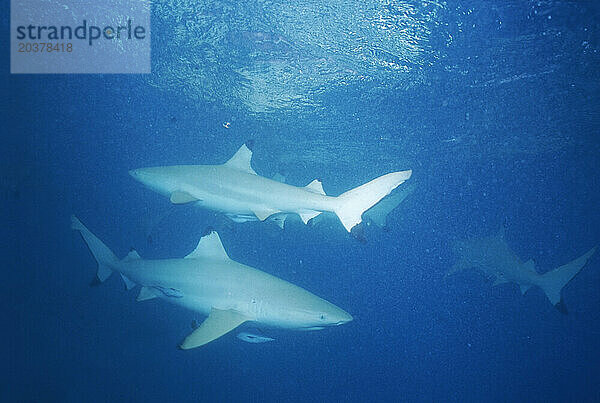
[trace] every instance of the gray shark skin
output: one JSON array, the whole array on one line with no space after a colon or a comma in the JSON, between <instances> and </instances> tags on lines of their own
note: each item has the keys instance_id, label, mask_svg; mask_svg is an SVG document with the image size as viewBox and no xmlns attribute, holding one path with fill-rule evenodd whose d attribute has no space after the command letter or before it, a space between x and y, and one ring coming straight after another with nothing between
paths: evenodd
<instances>
[{"instance_id":1,"label":"gray shark skin","mask_svg":"<svg viewBox=\"0 0 600 403\"><path fill-rule=\"evenodd\" d=\"M72 228L79 231L98 263L97 280L102 283L114 272L119 272L129 290L137 285L141 286L137 300L141 301L158 298L209 317L183 340L179 347L185 349L198 347L218 338L246 322L253 322L263 326L295 330L318 330L347 323L353 319L351 315L329 302L295 285L261 271L234 261L228 257L216 231L202 237L196 249L184 258L176 259L144 260L133 250L123 259L117 258L106 245L85 227L77 218L72 216Z\"/></svg>"},{"instance_id":2,"label":"gray shark skin","mask_svg":"<svg viewBox=\"0 0 600 403\"><path fill-rule=\"evenodd\" d=\"M538 286L543 290L550 301L561 313L567 313L565 306L561 299L561 291L566 284L575 277L595 252L597 247L592 248L586 253L573 261L548 272L541 274L536 271L533 260L523 262L510 248L504 238L503 228L498 235L461 241L454 246L459 259L447 274L448 275L467 269L475 269L479 270L489 277L494 279L493 286L508 283L517 283L523 295L533 286Z\"/></svg>"},{"instance_id":3,"label":"gray shark skin","mask_svg":"<svg viewBox=\"0 0 600 403\"><path fill-rule=\"evenodd\" d=\"M376 204L362 214L362 220L363 224L369 225L373 224L386 230L389 230L387 223L387 216L414 191L416 187L414 183L412 183L396 189L386 196ZM282 230L289 215L282 213L276 214L269 217L267 221L276 223ZM251 221L259 221L254 215L241 216L240 214L235 216L228 216L232 221L241 223ZM310 221L310 225L318 225L328 219L333 214L321 214Z\"/></svg>"},{"instance_id":4,"label":"gray shark skin","mask_svg":"<svg viewBox=\"0 0 600 403\"><path fill-rule=\"evenodd\" d=\"M362 222L362 214L376 204L393 190L410 178L412 170L389 173L336 197L326 196L320 181L316 179L304 187L297 187L258 175L251 166L252 151L244 144L233 157L223 165L191 165L169 166L134 169L129 172L131 176L151 189L170 198L173 204L192 204L223 213L236 222L250 221L255 217L262 221L270 219L282 226L287 214L298 214L305 224L310 220L323 212L331 212L336 214L348 232L354 227Z\"/></svg>"}]
</instances>

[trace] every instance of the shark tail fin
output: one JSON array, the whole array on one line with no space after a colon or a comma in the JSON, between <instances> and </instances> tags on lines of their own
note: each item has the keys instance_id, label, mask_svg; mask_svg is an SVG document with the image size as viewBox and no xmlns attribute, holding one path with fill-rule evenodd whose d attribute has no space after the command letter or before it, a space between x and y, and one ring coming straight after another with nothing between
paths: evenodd
<instances>
[{"instance_id":1,"label":"shark tail fin","mask_svg":"<svg viewBox=\"0 0 600 403\"><path fill-rule=\"evenodd\" d=\"M383 228L385 228L387 224L387 215L393 210L408 196L414 191L415 187L414 183L403 186L402 189L395 190L389 195L384 198L365 213L365 217L369 218L377 225Z\"/></svg>"},{"instance_id":2,"label":"shark tail fin","mask_svg":"<svg viewBox=\"0 0 600 403\"><path fill-rule=\"evenodd\" d=\"M348 232L351 232L352 228L362 222L362 214L390 193L395 188L410 178L412 171L407 169L407 171L395 172L384 175L358 187L344 193L336 198L338 202L335 212Z\"/></svg>"},{"instance_id":3,"label":"shark tail fin","mask_svg":"<svg viewBox=\"0 0 600 403\"><path fill-rule=\"evenodd\" d=\"M585 265L591 256L595 253L596 247L593 247L590 251L569 263L559 267L542 275L540 287L543 289L551 303L557 307L561 312L566 313L566 310L561 300L561 290Z\"/></svg>"},{"instance_id":4,"label":"shark tail fin","mask_svg":"<svg viewBox=\"0 0 600 403\"><path fill-rule=\"evenodd\" d=\"M78 218L73 215L71 217L71 228L80 232L90 250L98 263L97 279L101 282L105 281L111 274L113 270L112 268L119 260L115 254L98 238L90 231L88 230Z\"/></svg>"}]
</instances>

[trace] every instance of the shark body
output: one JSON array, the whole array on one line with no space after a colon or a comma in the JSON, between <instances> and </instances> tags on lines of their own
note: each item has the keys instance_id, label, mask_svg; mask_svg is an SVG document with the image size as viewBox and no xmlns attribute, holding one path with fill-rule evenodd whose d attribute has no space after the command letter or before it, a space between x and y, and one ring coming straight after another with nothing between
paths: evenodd
<instances>
[{"instance_id":1,"label":"shark body","mask_svg":"<svg viewBox=\"0 0 600 403\"><path fill-rule=\"evenodd\" d=\"M523 262L508 245L504 236L504 228L497 235L458 242L455 246L455 252L459 255L459 259L447 274L451 274L468 269L476 269L481 271L486 275L494 280L493 286L508 283L517 283L523 295L533 286L538 286L544 291L550 302L562 312L566 314L566 309L561 299L561 290L585 265L590 258L595 252L596 246L583 255L573 261L548 272L541 274L536 271L534 260Z\"/></svg>"},{"instance_id":2,"label":"shark body","mask_svg":"<svg viewBox=\"0 0 600 403\"><path fill-rule=\"evenodd\" d=\"M130 175L148 187L170 198L171 202L175 204L193 203L199 206L224 213L234 221L241 222L257 219L263 221L267 219L278 220L281 226L288 214L298 214L305 223L323 212L331 212L336 214L348 232L362 221L362 214L382 199L411 176L411 170L389 173L336 197L326 196L321 181L315 180L304 187L297 187L258 175L251 166L252 151L244 144L229 161L221 165L188 165L141 168L130 171Z\"/></svg>"},{"instance_id":3,"label":"shark body","mask_svg":"<svg viewBox=\"0 0 600 403\"><path fill-rule=\"evenodd\" d=\"M372 224L383 229L387 229L387 216L415 190L415 183L396 188L392 192L362 214L362 222L368 225ZM282 213L269 216L268 221L276 224L283 230L289 214ZM232 221L240 223L258 221L258 218L254 215L241 215L227 215ZM321 214L311 220L310 224L317 225L323 222L329 221L328 218L334 214ZM283 181L282 176L278 181Z\"/></svg>"},{"instance_id":4,"label":"shark body","mask_svg":"<svg viewBox=\"0 0 600 403\"><path fill-rule=\"evenodd\" d=\"M181 349L189 349L203 345L229 332L245 322L254 322L263 326L297 330L317 330L346 323L352 320L351 315L329 302L297 286L269 274L234 261L228 257L216 232L203 237L194 251L182 259L143 260L134 250L123 259L118 259L105 244L86 228L77 218L72 216L72 228L80 232L98 263L97 279L104 282L113 272L119 272L129 290L137 285L141 286L137 301L158 298L179 305L204 315L208 315L207 319L179 344Z\"/></svg>"}]
</instances>

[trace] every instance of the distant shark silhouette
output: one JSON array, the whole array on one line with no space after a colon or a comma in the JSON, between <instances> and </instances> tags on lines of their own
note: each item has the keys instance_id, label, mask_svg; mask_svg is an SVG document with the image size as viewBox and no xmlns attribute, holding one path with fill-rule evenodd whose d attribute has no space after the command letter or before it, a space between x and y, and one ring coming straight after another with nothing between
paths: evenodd
<instances>
[{"instance_id":1,"label":"distant shark silhouette","mask_svg":"<svg viewBox=\"0 0 600 403\"><path fill-rule=\"evenodd\" d=\"M297 187L264 177L258 175L251 166L252 151L244 144L232 158L222 165L202 165L168 166L136 169L129 172L131 176L150 188L169 197L173 204L181 204L192 203L208 209L222 212L235 221L241 222L256 218L263 221L269 218L283 220L290 213L298 214L305 223L323 212L332 212L336 214L348 232L362 221L362 214L411 177L412 170L389 173L335 197L327 196L320 181L316 179L304 187Z\"/></svg>"},{"instance_id":2,"label":"distant shark silhouette","mask_svg":"<svg viewBox=\"0 0 600 403\"><path fill-rule=\"evenodd\" d=\"M455 251L459 256L459 260L446 275L449 275L467 269L477 269L495 280L493 286L511 282L516 283L520 288L523 295L533 286L538 286L543 290L550 301L561 313L567 313L566 308L561 299L561 290L585 265L590 258L595 252L596 246L580 257L573 261L548 272L541 274L536 271L534 261L530 260L524 263L510 248L504 238L504 227L498 234L494 236L460 241L455 246Z\"/></svg>"},{"instance_id":3,"label":"distant shark silhouette","mask_svg":"<svg viewBox=\"0 0 600 403\"><path fill-rule=\"evenodd\" d=\"M301 288L274 276L234 261L227 255L217 233L213 231L201 239L196 249L184 258L178 259L144 260L133 250L123 259L118 259L108 247L82 224L76 217L72 215L72 228L79 231L98 263L97 277L100 282L105 281L114 271L119 272L128 290L139 284L141 288L137 300L142 301L157 298L179 305L208 316L206 320L192 331L180 345L180 349L190 349L204 345L233 330L245 322L253 322L264 326L297 330L318 330L347 323L353 319L351 315L329 302Z\"/></svg>"}]
</instances>

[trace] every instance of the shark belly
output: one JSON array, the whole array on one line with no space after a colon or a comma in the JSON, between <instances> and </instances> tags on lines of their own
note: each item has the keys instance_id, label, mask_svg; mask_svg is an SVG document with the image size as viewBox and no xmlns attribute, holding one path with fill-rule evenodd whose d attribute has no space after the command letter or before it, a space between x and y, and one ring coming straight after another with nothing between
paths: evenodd
<instances>
[{"instance_id":1,"label":"shark belly","mask_svg":"<svg viewBox=\"0 0 600 403\"><path fill-rule=\"evenodd\" d=\"M195 204L197 206L222 213L245 216L249 216L254 214L250 204L242 199L240 198L234 198L217 194L204 193L203 198L198 200Z\"/></svg>"}]
</instances>

